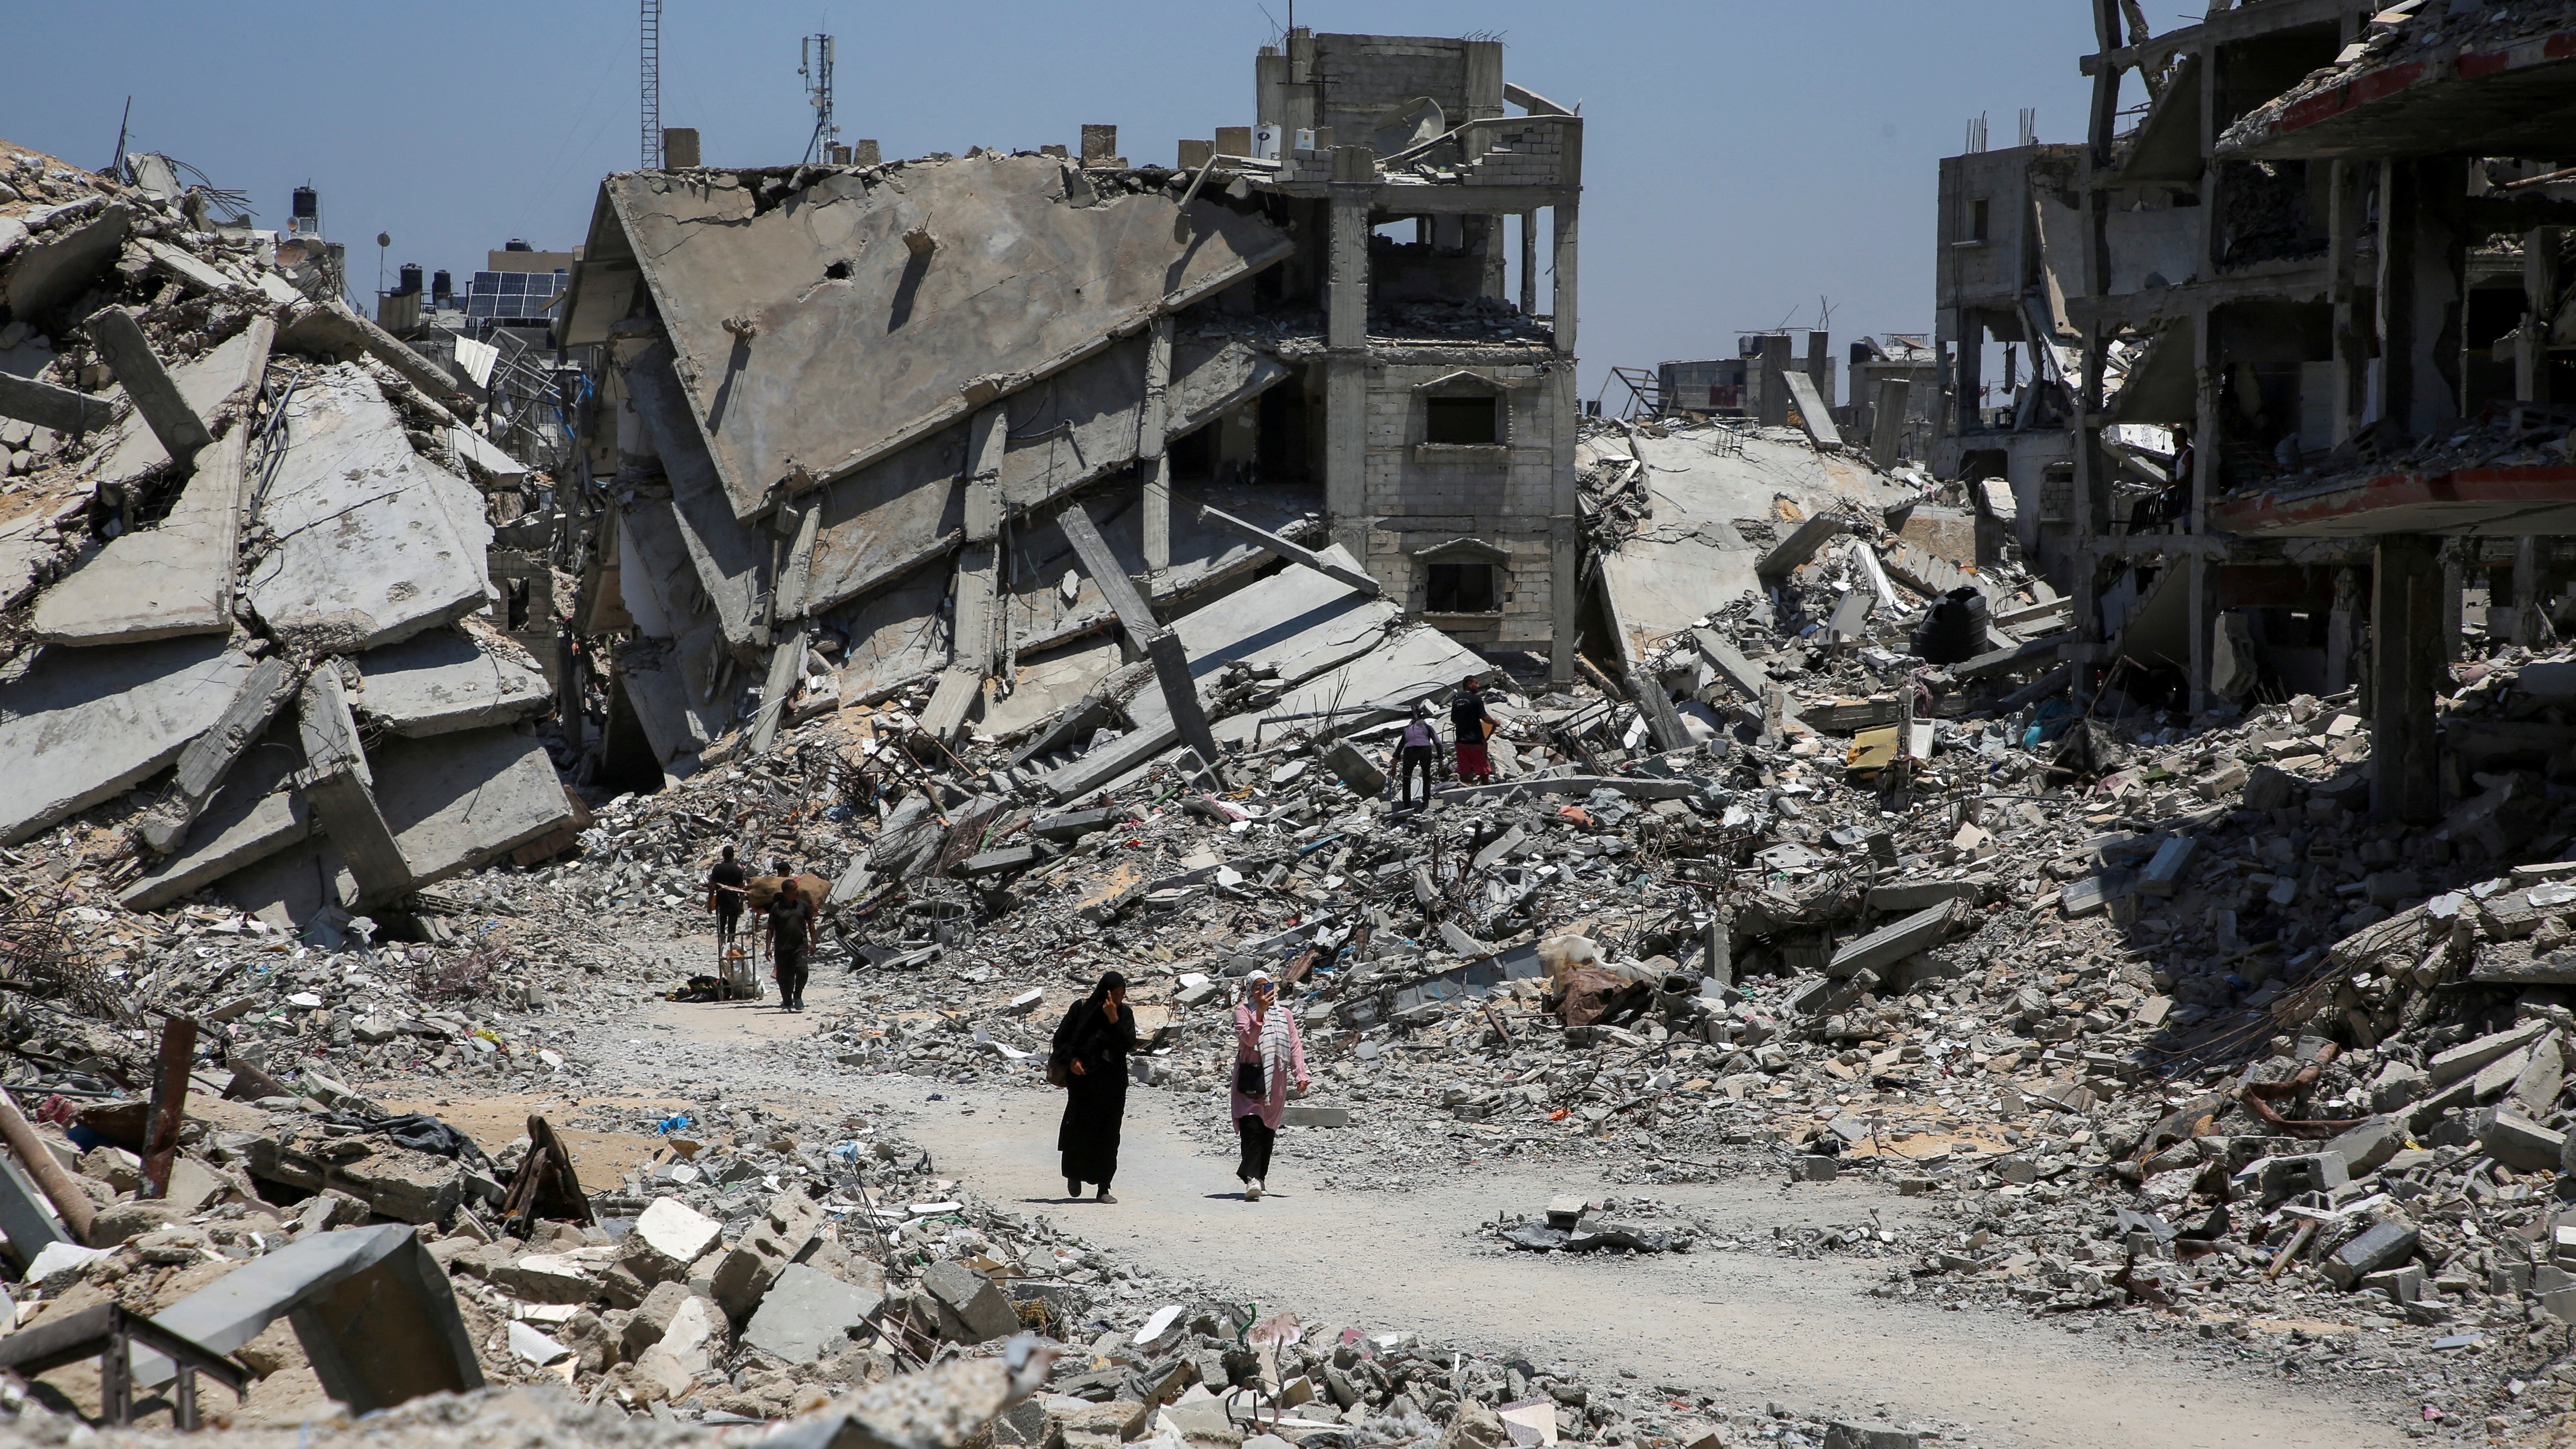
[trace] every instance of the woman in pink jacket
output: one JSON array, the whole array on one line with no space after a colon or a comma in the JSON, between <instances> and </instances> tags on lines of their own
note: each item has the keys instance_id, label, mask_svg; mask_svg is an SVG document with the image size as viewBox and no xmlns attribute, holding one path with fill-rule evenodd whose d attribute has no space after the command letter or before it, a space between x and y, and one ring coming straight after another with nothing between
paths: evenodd
<instances>
[{"instance_id":1,"label":"woman in pink jacket","mask_svg":"<svg viewBox=\"0 0 2576 1449\"><path fill-rule=\"evenodd\" d=\"M1246 978L1246 1000L1235 1009L1236 1050L1230 1109L1242 1143L1237 1175L1245 1184L1245 1200L1258 1201L1264 1193L1274 1141L1292 1081L1301 1095L1310 1084L1301 1037L1289 1009L1277 1001L1274 983L1265 972L1256 971Z\"/></svg>"}]
</instances>

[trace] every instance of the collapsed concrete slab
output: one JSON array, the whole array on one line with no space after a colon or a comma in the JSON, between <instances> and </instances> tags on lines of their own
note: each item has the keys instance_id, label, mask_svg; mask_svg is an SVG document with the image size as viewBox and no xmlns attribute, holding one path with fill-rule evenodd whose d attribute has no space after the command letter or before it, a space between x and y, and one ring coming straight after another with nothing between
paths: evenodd
<instances>
[{"instance_id":1,"label":"collapsed concrete slab","mask_svg":"<svg viewBox=\"0 0 2576 1449\"><path fill-rule=\"evenodd\" d=\"M375 798L418 887L479 867L572 821L573 811L541 741L507 726L412 738L386 738L371 753Z\"/></svg>"},{"instance_id":2,"label":"collapsed concrete slab","mask_svg":"<svg viewBox=\"0 0 2576 1449\"><path fill-rule=\"evenodd\" d=\"M278 637L297 648L349 653L390 644L482 609L487 601L486 555L492 536L479 490L417 454L375 381L354 366L341 365L302 385L285 404L286 454L260 505L259 523L275 540L252 570L247 589L252 608Z\"/></svg>"},{"instance_id":3,"label":"collapsed concrete slab","mask_svg":"<svg viewBox=\"0 0 2576 1449\"><path fill-rule=\"evenodd\" d=\"M284 656L263 658L213 725L181 752L168 790L139 824L141 838L150 851L170 852L230 772L240 756L266 731L282 706L299 691L303 681L300 671Z\"/></svg>"},{"instance_id":4,"label":"collapsed concrete slab","mask_svg":"<svg viewBox=\"0 0 2576 1449\"><path fill-rule=\"evenodd\" d=\"M1186 654L1190 672L1203 705L1216 676L1229 664L1276 669L1283 684L1293 687L1372 651L1398 627L1402 612L1391 600L1365 598L1322 573L1292 568L1260 580L1179 620L1171 629ZM1152 685L1152 665L1142 663L1119 670L1099 690L1120 699L1132 727L1125 737L1045 776L1039 787L1058 800L1085 795L1147 763L1179 742L1180 734L1160 689ZM1325 554L1347 568L1354 562L1337 544Z\"/></svg>"},{"instance_id":5,"label":"collapsed concrete slab","mask_svg":"<svg viewBox=\"0 0 2576 1449\"><path fill-rule=\"evenodd\" d=\"M256 398L276 336L275 324L260 317L238 333L201 356L169 368L169 379L182 401L211 434L222 431L248 412ZM170 465L172 457L155 431L137 409L118 421L118 436L84 472L99 487L127 487Z\"/></svg>"},{"instance_id":6,"label":"collapsed concrete slab","mask_svg":"<svg viewBox=\"0 0 2576 1449\"><path fill-rule=\"evenodd\" d=\"M253 655L231 649L220 636L195 636L99 649L42 648L16 676L0 681L0 844L14 843L139 783L166 766L220 717L256 663Z\"/></svg>"},{"instance_id":7,"label":"collapsed concrete slab","mask_svg":"<svg viewBox=\"0 0 2576 1449\"><path fill-rule=\"evenodd\" d=\"M1703 620L1712 610L1765 587L1758 571L1771 547L1764 534L1786 537L1778 501L1786 497L1806 519L1853 503L1880 509L1914 495L1878 476L1866 463L1760 433L1745 436L1728 430L1717 447L1718 430L1678 430L1670 436L1584 440L1579 454L1588 462L1610 462L1625 454L1642 462L1653 507L1652 522L1599 556L1604 587L1615 601L1630 657L1642 657L1653 642Z\"/></svg>"},{"instance_id":8,"label":"collapsed concrete slab","mask_svg":"<svg viewBox=\"0 0 2576 1449\"><path fill-rule=\"evenodd\" d=\"M0 296L15 317L33 318L75 299L117 259L133 222L133 208L94 197L59 208L49 208L41 221L33 214L25 218L31 229L42 225L47 228L14 255L0 285Z\"/></svg>"},{"instance_id":9,"label":"collapsed concrete slab","mask_svg":"<svg viewBox=\"0 0 2576 1449\"><path fill-rule=\"evenodd\" d=\"M421 737L512 722L543 711L551 701L544 674L467 633L442 628L356 657L362 680L355 702L359 714L399 735Z\"/></svg>"},{"instance_id":10,"label":"collapsed concrete slab","mask_svg":"<svg viewBox=\"0 0 2576 1449\"><path fill-rule=\"evenodd\" d=\"M119 895L120 903L133 910L153 910L214 883L311 837L314 827L312 812L300 794L284 787L304 762L292 725L273 730L238 763L168 859L127 886Z\"/></svg>"},{"instance_id":11,"label":"collapsed concrete slab","mask_svg":"<svg viewBox=\"0 0 2576 1449\"><path fill-rule=\"evenodd\" d=\"M683 675L674 645L650 639L621 647L615 655L609 729L610 747L615 749L621 731L629 725L639 733L650 758L669 768L691 759L722 735L728 715L698 706Z\"/></svg>"},{"instance_id":12,"label":"collapsed concrete slab","mask_svg":"<svg viewBox=\"0 0 2576 1449\"><path fill-rule=\"evenodd\" d=\"M1025 380L1046 377L1289 254L1290 240L1267 222L1203 194L1184 211L1168 190L1102 197L1059 159L991 154L859 170L632 172L605 180L567 315L566 341L578 346L632 313L636 282L645 283L677 349L677 372L739 518L765 509L773 484L801 476L794 488L833 481L939 430Z\"/></svg>"}]
</instances>

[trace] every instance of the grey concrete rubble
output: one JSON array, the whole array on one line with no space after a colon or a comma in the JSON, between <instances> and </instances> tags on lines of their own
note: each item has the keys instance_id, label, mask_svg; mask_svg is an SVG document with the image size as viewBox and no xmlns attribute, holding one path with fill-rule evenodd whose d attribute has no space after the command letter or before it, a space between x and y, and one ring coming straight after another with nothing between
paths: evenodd
<instances>
[{"instance_id":1,"label":"grey concrete rubble","mask_svg":"<svg viewBox=\"0 0 2576 1449\"><path fill-rule=\"evenodd\" d=\"M15 841L93 810L121 829L136 851L118 890L128 908L158 908L201 891L275 903L276 856L300 850L316 885L290 894L298 921L322 909L395 907L444 876L547 843L563 849L580 808L561 792L544 742L515 732L555 707L553 679L513 633L515 613L555 618L551 568L525 604L495 581L504 524L524 525L529 473L483 437L460 447L476 406L440 367L337 302L310 302L272 244L192 224L170 197L44 162L45 188L116 200L47 205L48 244L0 250L10 388L0 411L0 463L12 496L0 536L11 609L25 609L0 675L0 838ZM296 688L326 691L321 733L281 741L269 725ZM366 755L391 749L399 798L389 824ZM407 741L451 734L459 741L424 753ZM4 213L30 205L14 182Z\"/></svg>"},{"instance_id":2,"label":"grey concrete rubble","mask_svg":"<svg viewBox=\"0 0 2576 1449\"><path fill-rule=\"evenodd\" d=\"M672 131L667 165L607 176L535 344L421 324L416 284L367 320L300 244L212 226L165 161L102 178L0 146L0 604L0 927L0 1182L19 1330L116 1302L235 1357L257 1380L242 1419L321 1442L463 1424L470 1438L628 1443L750 1423L783 1449L1477 1449L1968 1444L1972 1427L1576 1370L1134 1264L958 1176L883 1087L982 1129L1044 1099L1054 1023L1114 966L1140 1037L1127 1080L1213 1155L1246 977L1274 981L1313 1078L1281 1116L1279 1171L1318 1195L1557 1180L1452 1226L1457 1250L1539 1285L1700 1279L1708 1253L1819 1261L1892 1312L2014 1314L2231 1369L2337 1381L2423 1439L2542 1442L2576 1370L2576 601L2545 527L2576 527L2562 381L2576 337L2564 144L2571 0L2528 6L2224 6L2165 36L2103 4L2091 141L1945 160L1939 331L1858 342L1839 405L1829 334L1749 333L1733 359L1620 372L1635 405L1605 418L1575 393L1584 118L1505 79L1500 41L1285 32L1255 59L1261 117L1131 166L1110 126L1047 149L710 168ZM708 871L720 849L814 889L818 1011L756 1016L759 972L708 934ZM57 1371L0 1409L46 1445L101 1410L97 1379ZM1707 1206L1721 1178L1782 1204L1759 1230ZM1421 718L1439 741L1420 795L1399 744ZM1988 339L2034 369L1987 386Z\"/></svg>"}]
</instances>

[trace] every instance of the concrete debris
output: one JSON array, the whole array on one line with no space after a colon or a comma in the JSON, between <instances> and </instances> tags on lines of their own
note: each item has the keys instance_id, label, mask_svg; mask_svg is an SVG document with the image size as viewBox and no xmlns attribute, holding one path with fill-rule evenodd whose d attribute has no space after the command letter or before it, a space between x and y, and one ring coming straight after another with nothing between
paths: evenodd
<instances>
[{"instance_id":1,"label":"concrete debris","mask_svg":"<svg viewBox=\"0 0 2576 1449\"><path fill-rule=\"evenodd\" d=\"M2570 333L2564 177L2463 132L2441 89L2541 67L2566 7L2398 6L2287 95L2243 99L2215 151L2196 117L2225 34L2264 31L2261 6L2130 45L2149 107L2134 135L1946 161L1939 338L1856 348L1838 407L1828 337L1623 377L1639 406L1587 417L1575 391L1574 228L1540 307L1531 216L1579 195L1582 118L1503 80L1495 43L1290 32L1259 72L1294 144L1266 121L1131 167L1099 126L1078 154L860 152L790 168L694 164L603 180L578 262L550 304L550 361L519 330L380 323L339 302L328 247L210 225L163 159L129 181L0 148L0 1191L18 1328L112 1303L237 1359L255 1378L243 1422L303 1422L336 1402L363 1428L504 1421L583 1442L639 1423L797 1420L786 1449L1960 1442L1958 1430L1588 1383L1564 1366L1282 1312L1255 1325L1230 1285L1157 1276L989 1200L876 1111L763 1083L628 1076L673 1012L746 1008L757 956L708 938L709 866L729 848L756 913L788 877L819 903L811 966L840 980L809 1028L761 1035L742 1057L807 1085L860 1074L1034 1092L1073 999L1122 970L1141 1041L1136 1090L1213 1091L1242 977L1276 982L1314 1070L1282 1118L1279 1159L1327 1192L1386 1193L1504 1160L1586 1186L1487 1219L1473 1249L1533 1272L1739 1252L1862 1262L1875 1296L2222 1342L2289 1373L2320 1352L2405 1372L2425 1426L2493 1401L2498 1439L2539 1415L2510 1405L2576 1373L2576 656L2541 544L2480 536L2559 517L2568 419L2541 386ZM2521 320L2468 343L2470 375L2411 376L2459 296L2410 281L2359 365L2215 359L2276 327L2217 327L2162 193L2226 169L2215 221L2241 301L2348 272L2368 214L2384 249L2521 254ZM1765 1235L1657 1195L1718 1176L1756 1177L1814 1206ZM2440 130L2371 171L2371 205L2302 221L2309 163ZM106 1412L95 1375L43 1374L21 1421ZM197 1023L166 1072L142 1045L153 1016ZM1980 338L2028 347L1992 409ZM2028 263L1982 295L2002 218ZM2109 249L2071 269L2063 243L2089 215Z\"/></svg>"}]
</instances>

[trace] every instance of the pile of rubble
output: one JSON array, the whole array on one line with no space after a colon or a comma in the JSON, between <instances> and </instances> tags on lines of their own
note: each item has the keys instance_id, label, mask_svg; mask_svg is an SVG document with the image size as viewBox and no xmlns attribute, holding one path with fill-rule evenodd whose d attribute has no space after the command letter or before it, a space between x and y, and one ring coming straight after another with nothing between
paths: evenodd
<instances>
[{"instance_id":1,"label":"pile of rubble","mask_svg":"<svg viewBox=\"0 0 2576 1449\"><path fill-rule=\"evenodd\" d=\"M211 884L276 925L304 925L324 905L393 906L414 892L502 857L540 858L568 847L582 820L531 720L552 705L549 670L510 636L487 562L501 525L526 519L545 484L475 431L470 387L353 313L317 278L300 291L276 244L240 227L207 228L203 191L127 185L0 144L0 170L15 178L0 216L0 443L9 473L0 502L0 841L14 844L78 816L124 828L139 849L115 880L127 905L154 908Z\"/></svg>"}]
</instances>

